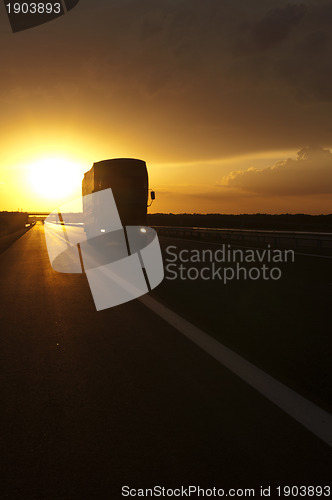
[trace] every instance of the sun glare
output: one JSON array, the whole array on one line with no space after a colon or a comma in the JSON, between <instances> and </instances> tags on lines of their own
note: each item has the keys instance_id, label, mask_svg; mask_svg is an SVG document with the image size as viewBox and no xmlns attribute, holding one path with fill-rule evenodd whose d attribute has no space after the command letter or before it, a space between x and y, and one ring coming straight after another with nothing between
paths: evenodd
<instances>
[{"instance_id":1,"label":"sun glare","mask_svg":"<svg viewBox=\"0 0 332 500\"><path fill-rule=\"evenodd\" d=\"M79 165L72 161L62 158L45 158L33 164L29 168L29 177L30 183L35 192L42 196L47 198L58 199L64 198L80 186L82 179L82 170Z\"/></svg>"}]
</instances>

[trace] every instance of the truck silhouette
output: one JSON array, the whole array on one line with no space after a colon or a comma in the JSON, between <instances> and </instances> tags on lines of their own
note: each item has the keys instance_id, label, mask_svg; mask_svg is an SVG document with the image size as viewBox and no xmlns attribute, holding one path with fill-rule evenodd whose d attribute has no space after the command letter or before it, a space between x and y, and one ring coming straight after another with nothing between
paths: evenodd
<instances>
[{"instance_id":1,"label":"truck silhouette","mask_svg":"<svg viewBox=\"0 0 332 500\"><path fill-rule=\"evenodd\" d=\"M100 197L86 196L100 191L111 188L119 215L121 220L122 226L136 226L140 225L145 226L146 222L149 189L148 186L148 175L145 161L137 159L127 158L118 158L105 160L94 163L91 169L85 173L82 183L83 207L84 229L88 238L103 230L106 221L109 216L107 206L99 206ZM154 192L151 190L151 201L155 198Z\"/></svg>"},{"instance_id":2,"label":"truck silhouette","mask_svg":"<svg viewBox=\"0 0 332 500\"><path fill-rule=\"evenodd\" d=\"M153 228L146 226L148 195L148 176L145 162L141 160L120 158L95 162L91 169L85 173L82 181L84 234L81 225L71 221L71 215L81 215L76 212L68 212L58 209L48 216L45 222L45 237L51 264L55 271L66 273L85 273L98 311L130 301L147 293L158 285L164 277L163 261L157 234ZM155 194L151 191L151 200ZM62 227L56 226L59 221ZM77 206L77 199L73 204Z\"/></svg>"}]
</instances>

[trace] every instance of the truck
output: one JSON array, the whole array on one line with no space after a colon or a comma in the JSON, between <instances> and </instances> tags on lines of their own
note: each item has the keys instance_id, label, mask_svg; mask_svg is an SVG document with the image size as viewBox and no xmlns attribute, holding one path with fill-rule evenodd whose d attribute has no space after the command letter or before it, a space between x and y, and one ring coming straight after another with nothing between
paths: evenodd
<instances>
[{"instance_id":1,"label":"truck","mask_svg":"<svg viewBox=\"0 0 332 500\"><path fill-rule=\"evenodd\" d=\"M97 197L86 196L103 190L111 188L120 218L123 226L131 226L146 225L148 201L149 197L148 176L146 164L143 160L131 158L116 158L95 162L90 170L85 173L82 183L83 207L84 229L88 237L95 233L95 228L103 225L103 220L108 217L107 211L107 207L101 207L97 206ZM150 191L151 203L155 198L154 191Z\"/></svg>"}]
</instances>

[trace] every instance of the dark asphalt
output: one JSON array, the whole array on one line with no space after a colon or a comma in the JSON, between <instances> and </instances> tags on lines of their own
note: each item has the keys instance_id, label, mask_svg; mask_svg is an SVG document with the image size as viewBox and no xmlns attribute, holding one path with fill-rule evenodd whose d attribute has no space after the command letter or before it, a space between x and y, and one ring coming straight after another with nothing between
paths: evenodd
<instances>
[{"instance_id":1,"label":"dark asphalt","mask_svg":"<svg viewBox=\"0 0 332 500\"><path fill-rule=\"evenodd\" d=\"M121 485L128 485L135 488L158 485L169 487L192 484L208 487L256 488L260 485L325 485L330 481L332 461L330 448L237 378L137 301L96 313L85 276L55 273L50 267L41 224L37 225L0 256L1 386L1 466L0 499L121 499Z\"/></svg>"},{"instance_id":2,"label":"dark asphalt","mask_svg":"<svg viewBox=\"0 0 332 500\"><path fill-rule=\"evenodd\" d=\"M188 251L220 251L222 245L190 240L161 237L165 268L165 278L162 284L152 292L157 298L224 344L268 373L327 411L332 412L332 377L331 360L332 346L331 323L332 285L332 258L296 254L294 262L272 264L265 260L264 263L270 268L277 264L281 271L281 278L277 280L265 280L261 278L256 280L232 279L225 284L219 279L173 280L175 274L168 270L170 255L166 250L170 245L172 253L187 252L184 257L188 259ZM211 262L193 263L189 261L182 264L185 270L184 277L192 265L194 271L206 266L211 269ZM257 262L240 265L248 269L263 265ZM235 268L235 264L230 262L216 264L218 266ZM177 269L181 263L178 259L171 269Z\"/></svg>"}]
</instances>

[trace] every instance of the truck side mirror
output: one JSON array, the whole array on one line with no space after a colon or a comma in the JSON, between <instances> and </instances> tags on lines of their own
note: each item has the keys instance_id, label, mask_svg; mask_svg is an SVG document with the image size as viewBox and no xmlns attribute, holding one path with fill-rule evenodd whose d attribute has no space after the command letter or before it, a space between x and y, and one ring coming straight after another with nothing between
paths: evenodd
<instances>
[{"instance_id":1,"label":"truck side mirror","mask_svg":"<svg viewBox=\"0 0 332 500\"><path fill-rule=\"evenodd\" d=\"M151 191L150 196L151 196L151 200L155 200L155 191Z\"/></svg>"}]
</instances>

